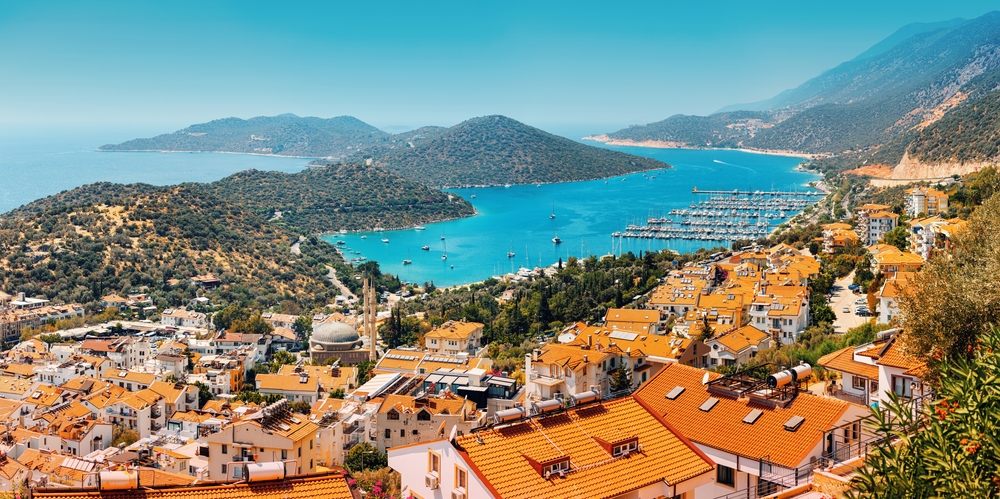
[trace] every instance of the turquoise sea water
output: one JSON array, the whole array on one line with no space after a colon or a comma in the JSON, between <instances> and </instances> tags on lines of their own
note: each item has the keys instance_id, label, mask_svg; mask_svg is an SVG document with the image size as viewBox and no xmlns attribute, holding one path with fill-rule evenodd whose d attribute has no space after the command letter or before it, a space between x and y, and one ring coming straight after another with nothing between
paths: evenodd
<instances>
[{"instance_id":1,"label":"turquoise sea water","mask_svg":"<svg viewBox=\"0 0 1000 499\"><path fill-rule=\"evenodd\" d=\"M819 176L793 170L802 160L798 158L718 150L690 150L608 146L609 148L658 159L675 166L667 170L634 174L605 180L568 183L453 190L458 194L471 201L478 211L478 216L427 225L425 230L406 230L324 236L329 241L343 240L346 257L378 261L382 270L399 275L403 281L422 283L433 280L437 286L447 286L472 282L527 267L549 265L571 256L598 255L621 252L668 248L681 252L720 245L725 243L691 240L623 239L620 248L610 235L632 223L643 225L648 217L666 215L670 210L687 208L697 198L691 193L694 186L701 190L811 190L805 185ZM551 241L556 234L563 242L557 245ZM516 253L513 258L506 257L509 251ZM412 264L404 265L403 259L412 260ZM447 250L447 260L440 259ZM420 250L426 244L430 251Z\"/></svg>"},{"instance_id":2,"label":"turquoise sea water","mask_svg":"<svg viewBox=\"0 0 1000 499\"><path fill-rule=\"evenodd\" d=\"M96 148L107 143L120 142L134 137L151 135L150 130L114 129L47 128L43 129L14 129L0 130L0 214L37 199L86 184L103 181L122 183L142 182L157 185L168 185L186 182L210 182L250 168L291 172L302 170L309 160L305 159L207 153L108 153L96 152Z\"/></svg>"}]
</instances>

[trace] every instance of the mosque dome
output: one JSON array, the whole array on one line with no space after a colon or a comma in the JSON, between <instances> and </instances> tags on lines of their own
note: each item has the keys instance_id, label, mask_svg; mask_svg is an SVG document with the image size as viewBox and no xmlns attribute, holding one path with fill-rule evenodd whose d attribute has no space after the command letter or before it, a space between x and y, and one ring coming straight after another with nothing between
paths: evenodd
<instances>
[{"instance_id":1,"label":"mosque dome","mask_svg":"<svg viewBox=\"0 0 1000 499\"><path fill-rule=\"evenodd\" d=\"M333 346L349 347L361 343L361 339L354 327L342 322L332 321L315 326L310 338L310 343L314 346L318 346L322 345L326 350Z\"/></svg>"}]
</instances>

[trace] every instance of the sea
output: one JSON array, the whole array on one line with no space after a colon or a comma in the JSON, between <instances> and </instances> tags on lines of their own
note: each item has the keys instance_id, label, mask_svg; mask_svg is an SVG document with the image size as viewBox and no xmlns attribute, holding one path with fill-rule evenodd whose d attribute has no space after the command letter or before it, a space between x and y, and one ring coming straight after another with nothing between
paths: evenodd
<instances>
[{"instance_id":1,"label":"sea","mask_svg":"<svg viewBox=\"0 0 1000 499\"><path fill-rule=\"evenodd\" d=\"M692 190L760 190L809 191L808 182L820 179L817 175L796 170L802 158L723 150L688 150L614 146L586 143L661 160L674 168L582 182L448 190L472 202L478 214L467 218L428 224L421 231L416 229L323 236L337 245L349 260L377 261L382 271L398 275L404 281L449 286L475 282L525 268L546 266L575 257L668 249L683 252L726 244L718 241L613 238L612 233L625 231L629 225L646 225L646 219L669 216L670 210L687 208L705 196L693 194ZM97 153L97 147L163 131L130 128L94 129L0 129L0 214L37 199L93 182L142 183L166 185L188 182L210 182L246 169L292 172L303 170L310 159L211 153ZM789 211L784 218L770 220L775 225L795 214ZM562 244L551 241L558 236Z\"/></svg>"}]
</instances>

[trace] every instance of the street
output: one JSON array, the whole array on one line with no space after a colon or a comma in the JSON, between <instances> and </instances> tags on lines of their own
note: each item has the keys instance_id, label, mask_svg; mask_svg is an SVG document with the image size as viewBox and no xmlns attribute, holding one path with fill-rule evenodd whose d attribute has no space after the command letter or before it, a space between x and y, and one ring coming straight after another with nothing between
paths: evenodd
<instances>
[{"instance_id":1,"label":"street","mask_svg":"<svg viewBox=\"0 0 1000 499\"><path fill-rule=\"evenodd\" d=\"M849 275L836 281L831 291L832 296L830 300L830 305L836 315L836 319L834 323L834 328L835 332L841 334L845 333L850 329L858 326L871 319L871 317L863 317L859 316L854 313L855 306L855 301L860 298L864 298L865 295L856 294L848 289L854 278L853 270ZM848 313L844 313L844 307L850 308Z\"/></svg>"}]
</instances>

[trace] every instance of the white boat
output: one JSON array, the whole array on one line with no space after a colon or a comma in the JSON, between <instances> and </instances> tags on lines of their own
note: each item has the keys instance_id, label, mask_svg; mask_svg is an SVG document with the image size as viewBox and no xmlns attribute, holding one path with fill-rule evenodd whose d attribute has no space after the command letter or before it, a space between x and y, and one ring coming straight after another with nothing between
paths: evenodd
<instances>
[{"instance_id":1,"label":"white boat","mask_svg":"<svg viewBox=\"0 0 1000 499\"><path fill-rule=\"evenodd\" d=\"M417 225L419 226L414 227L414 229L420 231L425 230L425 227L421 225Z\"/></svg>"},{"instance_id":2,"label":"white boat","mask_svg":"<svg viewBox=\"0 0 1000 499\"><path fill-rule=\"evenodd\" d=\"M346 234L347 232L347 230L345 229L340 229L339 233L342 234Z\"/></svg>"},{"instance_id":3,"label":"white boat","mask_svg":"<svg viewBox=\"0 0 1000 499\"><path fill-rule=\"evenodd\" d=\"M554 202L552 205L552 210L550 215L550 219L554 219L556 216L554 212Z\"/></svg>"},{"instance_id":4,"label":"white boat","mask_svg":"<svg viewBox=\"0 0 1000 499\"><path fill-rule=\"evenodd\" d=\"M445 242L444 249L444 250L441 256L442 261L447 259L447 249L446 244ZM444 236L442 236L442 239L444 239Z\"/></svg>"},{"instance_id":5,"label":"white boat","mask_svg":"<svg viewBox=\"0 0 1000 499\"><path fill-rule=\"evenodd\" d=\"M388 243L389 241L389 239L387 238L383 238L380 240L384 243Z\"/></svg>"},{"instance_id":6,"label":"white boat","mask_svg":"<svg viewBox=\"0 0 1000 499\"><path fill-rule=\"evenodd\" d=\"M421 248L422 250L427 251L430 249L429 246L425 245L424 244Z\"/></svg>"},{"instance_id":7,"label":"white boat","mask_svg":"<svg viewBox=\"0 0 1000 499\"><path fill-rule=\"evenodd\" d=\"M365 239L368 237L365 235L363 235L362 234L361 239Z\"/></svg>"},{"instance_id":8,"label":"white boat","mask_svg":"<svg viewBox=\"0 0 1000 499\"><path fill-rule=\"evenodd\" d=\"M404 265L408 265L412 264L412 260L408 259L406 259L402 261L403 266Z\"/></svg>"}]
</instances>

